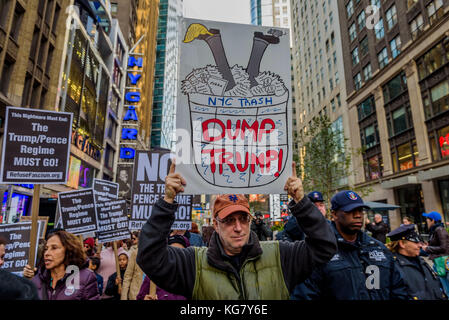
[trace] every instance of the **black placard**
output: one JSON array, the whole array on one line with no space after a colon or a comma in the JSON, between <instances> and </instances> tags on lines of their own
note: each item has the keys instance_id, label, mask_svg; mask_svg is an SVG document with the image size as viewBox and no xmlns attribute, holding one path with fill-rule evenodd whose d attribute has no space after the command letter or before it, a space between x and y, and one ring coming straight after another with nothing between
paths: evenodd
<instances>
[{"instance_id":1,"label":"black placard","mask_svg":"<svg viewBox=\"0 0 449 320\"><path fill-rule=\"evenodd\" d=\"M68 232L75 234L83 234L97 231L97 217L94 193L93 189L84 189L80 190L67 192L62 192L58 194L59 208L63 228Z\"/></svg>"},{"instance_id":2,"label":"black placard","mask_svg":"<svg viewBox=\"0 0 449 320\"><path fill-rule=\"evenodd\" d=\"M97 203L98 225L99 225L98 234L98 241L102 243L107 242L120 240L125 239L129 239L131 236L128 227L128 218L127 213L126 200L113 200L106 202L101 202Z\"/></svg>"},{"instance_id":3,"label":"black placard","mask_svg":"<svg viewBox=\"0 0 449 320\"><path fill-rule=\"evenodd\" d=\"M30 247L31 222L20 222L22 223L0 225L0 236L6 239L7 243L5 246L5 254L4 259L5 261L2 268L10 272L17 273L21 273L28 262Z\"/></svg>"},{"instance_id":4,"label":"black placard","mask_svg":"<svg viewBox=\"0 0 449 320\"><path fill-rule=\"evenodd\" d=\"M129 230L140 230L144 224L151 215L153 206L163 195L165 191L165 178L168 174L171 163L170 156L170 151L160 150L151 150L149 151L136 151L133 176L133 185L131 202L132 204L131 216L129 226ZM176 218L174 223L171 229L190 229L191 225L192 195L187 195L179 194L175 199L179 204L178 209L175 214Z\"/></svg>"},{"instance_id":5,"label":"black placard","mask_svg":"<svg viewBox=\"0 0 449 320\"><path fill-rule=\"evenodd\" d=\"M96 203L103 202L112 200L117 199L118 195L119 187L118 183L113 182L105 180L97 179L95 178L93 183L93 187L95 198Z\"/></svg>"},{"instance_id":6,"label":"black placard","mask_svg":"<svg viewBox=\"0 0 449 320\"><path fill-rule=\"evenodd\" d=\"M68 177L68 169L71 139L72 120L73 114L60 112L23 108L7 107L6 116L0 179L2 183L15 184L29 183L46 184L66 184Z\"/></svg>"}]
</instances>

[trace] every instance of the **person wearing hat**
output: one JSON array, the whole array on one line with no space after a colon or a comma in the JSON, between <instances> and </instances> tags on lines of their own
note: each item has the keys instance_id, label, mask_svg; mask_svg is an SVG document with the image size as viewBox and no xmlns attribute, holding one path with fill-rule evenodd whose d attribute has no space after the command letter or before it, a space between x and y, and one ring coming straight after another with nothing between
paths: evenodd
<instances>
[{"instance_id":1,"label":"person wearing hat","mask_svg":"<svg viewBox=\"0 0 449 320\"><path fill-rule=\"evenodd\" d=\"M326 216L326 207L322 193L318 191L313 191L308 194L308 196L309 198L320 211L322 213L325 218Z\"/></svg>"},{"instance_id":2,"label":"person wearing hat","mask_svg":"<svg viewBox=\"0 0 449 320\"><path fill-rule=\"evenodd\" d=\"M260 211L256 211L254 215L255 215L255 219L254 220L252 224L251 222L251 231L255 232L260 242L261 241L266 241L269 239L268 238L272 237L272 233L269 229L265 223L263 219L263 215Z\"/></svg>"},{"instance_id":3,"label":"person wearing hat","mask_svg":"<svg viewBox=\"0 0 449 320\"><path fill-rule=\"evenodd\" d=\"M386 235L392 240L386 245L392 251L397 264L402 274L406 286L409 299L414 300L448 300L444 292L438 277L428 264L419 255L422 244L419 234L415 231L415 224L405 225L404 224Z\"/></svg>"},{"instance_id":4,"label":"person wearing hat","mask_svg":"<svg viewBox=\"0 0 449 320\"><path fill-rule=\"evenodd\" d=\"M429 241L428 245L425 245L421 248L427 253L429 253L429 259L434 260L438 258L448 256L447 259L449 259L449 235L444 226L442 222L441 214L435 211L431 212L422 214L426 219L427 226L429 230ZM447 271L446 275L440 276L440 280L442 283L445 291L448 296L449 294L449 271ZM435 262L434 264L434 270L436 270Z\"/></svg>"},{"instance_id":5,"label":"person wearing hat","mask_svg":"<svg viewBox=\"0 0 449 320\"><path fill-rule=\"evenodd\" d=\"M329 299L334 300L375 300L408 299L405 285L398 268L395 264L392 253L386 248L384 244L369 236L361 230L364 217L363 209L369 208L358 194L349 190L343 190L334 195L331 200L331 212L333 220L330 224L333 229L337 241L338 251L327 264L317 267L308 279L295 288L292 299L303 300Z\"/></svg>"},{"instance_id":6,"label":"person wearing hat","mask_svg":"<svg viewBox=\"0 0 449 320\"><path fill-rule=\"evenodd\" d=\"M174 196L184 191L185 179L176 171L173 163L165 180L165 194L163 199L159 199L154 206L151 216L141 230L137 261L143 270L157 286L169 292L183 296L188 299L203 300L273 300L288 299L294 287L308 276L317 265L328 262L336 251L336 243L330 227L319 211L304 194L301 181L296 175L296 169L293 162L292 176L287 179L284 189L293 199L289 204L289 208L306 234L308 240L295 242L273 241L259 241L256 234L250 228L252 218L248 200L243 194L224 194L216 197L213 207L213 224L215 231L211 237L209 247L173 248L167 245L166 238L174 221L177 207Z\"/></svg>"},{"instance_id":7,"label":"person wearing hat","mask_svg":"<svg viewBox=\"0 0 449 320\"><path fill-rule=\"evenodd\" d=\"M94 250L93 250L95 243L94 239L90 237L88 238L87 238L83 241L84 247L84 252L86 253L87 257L90 257L94 255Z\"/></svg>"}]
</instances>

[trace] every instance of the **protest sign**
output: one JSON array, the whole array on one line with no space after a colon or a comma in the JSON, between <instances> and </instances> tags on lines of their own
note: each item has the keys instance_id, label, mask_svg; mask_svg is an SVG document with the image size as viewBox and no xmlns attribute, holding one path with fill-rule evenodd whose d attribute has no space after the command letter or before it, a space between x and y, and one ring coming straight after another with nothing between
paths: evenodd
<instances>
[{"instance_id":1,"label":"protest sign","mask_svg":"<svg viewBox=\"0 0 449 320\"><path fill-rule=\"evenodd\" d=\"M121 199L131 200L131 185L133 169L132 166L128 165L123 165L119 164L117 167L117 174L116 181L118 182L119 186L119 192L118 197Z\"/></svg>"},{"instance_id":2,"label":"protest sign","mask_svg":"<svg viewBox=\"0 0 449 320\"><path fill-rule=\"evenodd\" d=\"M92 188L66 192L60 192L58 195L58 201L62 226L66 231L75 234L83 234L95 231L97 231L97 215L94 194L94 190Z\"/></svg>"},{"instance_id":3,"label":"protest sign","mask_svg":"<svg viewBox=\"0 0 449 320\"><path fill-rule=\"evenodd\" d=\"M37 217L38 229L38 239L45 239L45 236L49 219L49 217L47 216L39 216ZM32 221L32 217L30 216L21 216L20 218L20 222L23 222Z\"/></svg>"},{"instance_id":4,"label":"protest sign","mask_svg":"<svg viewBox=\"0 0 449 320\"><path fill-rule=\"evenodd\" d=\"M5 246L5 254L4 259L5 261L2 268L10 272L21 274L28 261L31 243L30 239L31 233L31 222L20 222L22 223L0 225L0 236L6 239L7 243ZM35 254L37 254L37 241L33 241L36 243Z\"/></svg>"},{"instance_id":5,"label":"protest sign","mask_svg":"<svg viewBox=\"0 0 449 320\"><path fill-rule=\"evenodd\" d=\"M125 239L129 239L131 236L128 227L128 220L127 211L126 200L113 200L105 202L97 202L98 226L99 224L98 233L98 241L102 243Z\"/></svg>"},{"instance_id":6,"label":"protest sign","mask_svg":"<svg viewBox=\"0 0 449 320\"><path fill-rule=\"evenodd\" d=\"M148 151L136 151L133 179L132 202L132 206L130 222L129 226L130 230L140 230L144 224L151 215L153 206L163 195L165 191L165 177L167 176L171 163L170 156L170 152L165 150L152 150ZM192 195L179 194L175 199L180 204L175 214L176 218L172 229L182 229L187 228L191 225Z\"/></svg>"},{"instance_id":7,"label":"protest sign","mask_svg":"<svg viewBox=\"0 0 449 320\"><path fill-rule=\"evenodd\" d=\"M117 183L105 180L94 178L93 187L95 199L96 203L103 201L107 201L118 198L119 185Z\"/></svg>"},{"instance_id":8,"label":"protest sign","mask_svg":"<svg viewBox=\"0 0 449 320\"><path fill-rule=\"evenodd\" d=\"M181 19L180 46L180 67L177 112L177 129L178 143L176 147L176 169L188 182L184 192L191 194L247 193L268 194L283 191L284 183L291 174L292 148L292 125L290 51L288 30L284 29L206 21L194 19Z\"/></svg>"},{"instance_id":9,"label":"protest sign","mask_svg":"<svg viewBox=\"0 0 449 320\"><path fill-rule=\"evenodd\" d=\"M7 107L6 112L4 137L0 176L1 183L16 184L30 183L39 184L66 184L68 177L68 167L71 141L72 119L73 114L69 113L23 108Z\"/></svg>"}]
</instances>

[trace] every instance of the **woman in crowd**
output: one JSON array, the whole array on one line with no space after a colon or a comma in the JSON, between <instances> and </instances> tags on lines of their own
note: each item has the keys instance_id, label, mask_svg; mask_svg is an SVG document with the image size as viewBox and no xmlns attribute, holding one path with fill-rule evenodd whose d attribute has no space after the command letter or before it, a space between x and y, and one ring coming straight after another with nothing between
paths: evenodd
<instances>
[{"instance_id":1,"label":"woman in crowd","mask_svg":"<svg viewBox=\"0 0 449 320\"><path fill-rule=\"evenodd\" d=\"M425 252L429 254L429 258L434 262L434 270L437 271L435 264L435 259L439 258L444 257L443 259L449 259L449 235L444 226L441 215L437 212L434 211L429 213L423 213L423 216L426 217L426 222L429 229L429 236L430 236L428 245L424 245L422 248ZM440 280L442 284L447 295L449 296L449 271L446 270L445 275L440 275Z\"/></svg>"},{"instance_id":2,"label":"woman in crowd","mask_svg":"<svg viewBox=\"0 0 449 320\"><path fill-rule=\"evenodd\" d=\"M99 298L96 277L94 273L89 269L86 255L80 242L74 235L62 230L58 230L47 235L44 251L44 264L37 270L36 276L33 270L28 264L24 270L24 277L32 278L32 282L36 285L39 295L42 300L98 300ZM75 281L74 277L79 269L79 281ZM66 270L69 266L73 271Z\"/></svg>"}]
</instances>

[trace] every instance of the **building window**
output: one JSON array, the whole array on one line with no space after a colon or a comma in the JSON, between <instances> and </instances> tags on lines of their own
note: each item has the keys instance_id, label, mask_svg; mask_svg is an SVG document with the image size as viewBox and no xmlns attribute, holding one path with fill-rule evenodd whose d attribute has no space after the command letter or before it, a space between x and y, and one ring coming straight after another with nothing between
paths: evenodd
<instances>
[{"instance_id":1,"label":"building window","mask_svg":"<svg viewBox=\"0 0 449 320\"><path fill-rule=\"evenodd\" d=\"M449 42L444 47L442 42L434 47L424 55L418 59L417 63L419 76L420 80L421 80L434 72L444 65L444 64L448 62L449 58Z\"/></svg>"},{"instance_id":2,"label":"building window","mask_svg":"<svg viewBox=\"0 0 449 320\"><path fill-rule=\"evenodd\" d=\"M331 102L331 106L333 113L336 109L335 99L332 99Z\"/></svg>"},{"instance_id":3,"label":"building window","mask_svg":"<svg viewBox=\"0 0 449 320\"><path fill-rule=\"evenodd\" d=\"M387 49L385 46L382 51L378 53L378 57L379 67L381 69L385 67L388 63L388 56Z\"/></svg>"},{"instance_id":4,"label":"building window","mask_svg":"<svg viewBox=\"0 0 449 320\"><path fill-rule=\"evenodd\" d=\"M383 38L385 34L383 21L382 17L375 26L374 28L375 30L376 39L379 40Z\"/></svg>"},{"instance_id":5,"label":"building window","mask_svg":"<svg viewBox=\"0 0 449 320\"><path fill-rule=\"evenodd\" d=\"M335 83L338 84L339 84L340 80L339 78L339 74L337 70L335 73Z\"/></svg>"},{"instance_id":6,"label":"building window","mask_svg":"<svg viewBox=\"0 0 449 320\"><path fill-rule=\"evenodd\" d=\"M414 141L397 146L395 151L392 152L393 160L393 166L394 172L404 171L412 168L418 166L418 152L416 142L416 140L412 140Z\"/></svg>"},{"instance_id":7,"label":"building window","mask_svg":"<svg viewBox=\"0 0 449 320\"><path fill-rule=\"evenodd\" d=\"M432 156L434 161L445 159L449 158L449 126L447 126L429 134L431 148L432 150Z\"/></svg>"},{"instance_id":8,"label":"building window","mask_svg":"<svg viewBox=\"0 0 449 320\"><path fill-rule=\"evenodd\" d=\"M12 59L5 58L1 75L0 86L0 91L6 95L4 96L8 96L8 92L12 74L13 72L14 67L14 63Z\"/></svg>"},{"instance_id":9,"label":"building window","mask_svg":"<svg viewBox=\"0 0 449 320\"><path fill-rule=\"evenodd\" d=\"M407 9L409 9L415 5L417 2L418 4L418 0L407 0Z\"/></svg>"},{"instance_id":10,"label":"building window","mask_svg":"<svg viewBox=\"0 0 449 320\"><path fill-rule=\"evenodd\" d=\"M341 99L340 94L337 94L336 99L337 97L337 101L338 107L341 107Z\"/></svg>"},{"instance_id":11,"label":"building window","mask_svg":"<svg viewBox=\"0 0 449 320\"><path fill-rule=\"evenodd\" d=\"M391 8L386 11L386 17L388 30L389 30L396 25L397 21L397 12L396 7L394 4Z\"/></svg>"},{"instance_id":12,"label":"building window","mask_svg":"<svg viewBox=\"0 0 449 320\"><path fill-rule=\"evenodd\" d=\"M349 34L351 43L354 39L355 39L357 34L356 33L356 27L355 23L352 23L349 29Z\"/></svg>"},{"instance_id":13,"label":"building window","mask_svg":"<svg viewBox=\"0 0 449 320\"><path fill-rule=\"evenodd\" d=\"M350 0L346 6L346 8L348 19L351 17L354 12L354 10L352 0Z\"/></svg>"},{"instance_id":14,"label":"building window","mask_svg":"<svg viewBox=\"0 0 449 320\"><path fill-rule=\"evenodd\" d=\"M11 27L10 35L17 43L20 30L20 29L24 14L25 11L19 3L16 3L16 7L14 12L13 21Z\"/></svg>"},{"instance_id":15,"label":"building window","mask_svg":"<svg viewBox=\"0 0 449 320\"><path fill-rule=\"evenodd\" d=\"M383 90L384 100L385 104L389 102L397 97L404 92L407 91L407 82L405 72L401 72L401 73L391 80L388 83L383 86Z\"/></svg>"},{"instance_id":16,"label":"building window","mask_svg":"<svg viewBox=\"0 0 449 320\"><path fill-rule=\"evenodd\" d=\"M337 63L337 54L335 50L333 53L333 62L335 66Z\"/></svg>"},{"instance_id":17,"label":"building window","mask_svg":"<svg viewBox=\"0 0 449 320\"><path fill-rule=\"evenodd\" d=\"M421 32L422 32L424 27L424 23L422 14L419 14L415 19L410 22L410 28L412 35L413 39L416 39Z\"/></svg>"},{"instance_id":18,"label":"building window","mask_svg":"<svg viewBox=\"0 0 449 320\"><path fill-rule=\"evenodd\" d=\"M356 73L358 74L353 78L354 82L354 86L355 90L359 90L361 87L361 75L360 73Z\"/></svg>"},{"instance_id":19,"label":"building window","mask_svg":"<svg viewBox=\"0 0 449 320\"><path fill-rule=\"evenodd\" d=\"M362 146L366 148L367 149L369 149L379 144L379 135L377 125L373 124L361 129L361 136Z\"/></svg>"},{"instance_id":20,"label":"building window","mask_svg":"<svg viewBox=\"0 0 449 320\"><path fill-rule=\"evenodd\" d=\"M375 105L374 96L371 96L357 106L358 116L358 120L361 121L375 112Z\"/></svg>"},{"instance_id":21,"label":"building window","mask_svg":"<svg viewBox=\"0 0 449 320\"><path fill-rule=\"evenodd\" d=\"M442 7L443 5L443 0L434 0L426 7L429 18L430 24L432 24L444 14Z\"/></svg>"},{"instance_id":22,"label":"building window","mask_svg":"<svg viewBox=\"0 0 449 320\"><path fill-rule=\"evenodd\" d=\"M365 10L362 10L360 14L358 15L358 19L357 17L359 31L361 31L366 25L366 17Z\"/></svg>"},{"instance_id":23,"label":"building window","mask_svg":"<svg viewBox=\"0 0 449 320\"><path fill-rule=\"evenodd\" d=\"M1 1L0 2L0 27L3 27L1 28L6 29L6 25L7 19L8 16L11 3L12 0L3 0Z\"/></svg>"},{"instance_id":24,"label":"building window","mask_svg":"<svg viewBox=\"0 0 449 320\"><path fill-rule=\"evenodd\" d=\"M447 80L443 82L430 89L430 99L427 94L423 96L423 101L426 118L427 119L434 117L448 110L449 110L449 81Z\"/></svg>"},{"instance_id":25,"label":"building window","mask_svg":"<svg viewBox=\"0 0 449 320\"><path fill-rule=\"evenodd\" d=\"M371 79L372 77L372 70L370 62L368 65L367 65L363 68L364 80L367 81Z\"/></svg>"},{"instance_id":26,"label":"building window","mask_svg":"<svg viewBox=\"0 0 449 320\"><path fill-rule=\"evenodd\" d=\"M368 37L366 36L360 43L360 52L362 57L364 57L367 53L368 55L369 50L368 43Z\"/></svg>"},{"instance_id":27,"label":"building window","mask_svg":"<svg viewBox=\"0 0 449 320\"><path fill-rule=\"evenodd\" d=\"M360 62L359 58L359 54L358 47L357 47L352 51L351 56L352 54L352 62L353 66L359 63Z\"/></svg>"},{"instance_id":28,"label":"building window","mask_svg":"<svg viewBox=\"0 0 449 320\"><path fill-rule=\"evenodd\" d=\"M393 59L397 57L400 53L401 51L401 42L399 34L398 36L394 38L394 39L390 41L390 47Z\"/></svg>"},{"instance_id":29,"label":"building window","mask_svg":"<svg viewBox=\"0 0 449 320\"><path fill-rule=\"evenodd\" d=\"M379 179L383 174L383 165L382 158L380 155L376 155L367 159L365 168L366 172L366 179L369 180Z\"/></svg>"}]
</instances>

